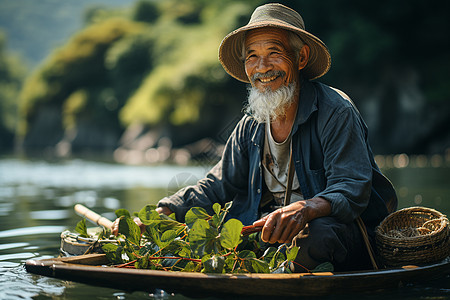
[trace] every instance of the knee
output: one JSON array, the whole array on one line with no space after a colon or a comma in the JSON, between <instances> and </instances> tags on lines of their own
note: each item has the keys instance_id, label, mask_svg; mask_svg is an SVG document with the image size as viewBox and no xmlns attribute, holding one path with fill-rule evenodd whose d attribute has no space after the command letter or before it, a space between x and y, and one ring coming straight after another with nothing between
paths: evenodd
<instances>
[{"instance_id":1,"label":"knee","mask_svg":"<svg viewBox=\"0 0 450 300\"><path fill-rule=\"evenodd\" d=\"M342 243L337 232L333 225L335 222L333 218L319 218L310 222L305 229L300 232L298 236L294 238L293 243L295 246L299 247L299 250L296 261L303 266L310 270L314 269L318 265L325 262L335 263L344 260L347 254L346 248Z\"/></svg>"}]
</instances>

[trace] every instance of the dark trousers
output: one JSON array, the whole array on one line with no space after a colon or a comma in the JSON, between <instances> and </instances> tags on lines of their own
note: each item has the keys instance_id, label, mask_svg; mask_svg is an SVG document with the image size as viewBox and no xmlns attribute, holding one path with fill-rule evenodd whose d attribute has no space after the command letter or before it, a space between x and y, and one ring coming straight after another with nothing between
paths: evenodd
<instances>
[{"instance_id":1,"label":"dark trousers","mask_svg":"<svg viewBox=\"0 0 450 300\"><path fill-rule=\"evenodd\" d=\"M299 250L296 261L300 265L294 264L294 272L302 272L306 271L300 266L305 266L308 270L312 270L321 263L328 262L332 263L335 271L346 271L355 270L372 269L369 256L360 230L356 222L348 224L339 223L334 217L322 217L312 220L293 240L293 245L298 246Z\"/></svg>"}]
</instances>

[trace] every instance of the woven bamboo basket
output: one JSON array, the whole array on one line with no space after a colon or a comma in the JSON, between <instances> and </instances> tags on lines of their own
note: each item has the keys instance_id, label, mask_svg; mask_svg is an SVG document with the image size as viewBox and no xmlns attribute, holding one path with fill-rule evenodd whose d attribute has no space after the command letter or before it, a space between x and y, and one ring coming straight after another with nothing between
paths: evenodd
<instances>
[{"instance_id":1,"label":"woven bamboo basket","mask_svg":"<svg viewBox=\"0 0 450 300\"><path fill-rule=\"evenodd\" d=\"M445 215L433 209L422 207L410 207L395 212L386 217L376 229L376 241L378 253L382 261L386 267L390 267L401 266L411 264L423 264L437 262L445 258L450 255L450 236L449 221Z\"/></svg>"}]
</instances>

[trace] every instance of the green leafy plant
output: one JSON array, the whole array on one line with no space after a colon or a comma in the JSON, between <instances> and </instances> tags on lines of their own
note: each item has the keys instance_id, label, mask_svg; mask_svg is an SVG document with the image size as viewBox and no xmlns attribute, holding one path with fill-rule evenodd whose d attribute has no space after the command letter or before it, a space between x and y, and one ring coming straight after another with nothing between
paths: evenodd
<instances>
[{"instance_id":1,"label":"green leafy plant","mask_svg":"<svg viewBox=\"0 0 450 300\"><path fill-rule=\"evenodd\" d=\"M120 267L174 271L217 273L270 273L287 263L295 259L298 250L295 246L285 252L286 246L268 248L262 253L261 243L256 237L257 233L253 233L244 237L242 233L247 231L239 220L225 218L232 203L227 203L223 208L217 203L213 205L214 213L211 217L205 209L198 207L190 208L185 217L185 223L181 223L175 220L175 215L166 216L155 211L156 206L148 205L143 208L134 216L124 209L116 210L116 214L119 219L119 235L115 243L106 244L102 248L112 265ZM137 216L145 226L145 230L142 234L139 226L133 221Z\"/></svg>"}]
</instances>

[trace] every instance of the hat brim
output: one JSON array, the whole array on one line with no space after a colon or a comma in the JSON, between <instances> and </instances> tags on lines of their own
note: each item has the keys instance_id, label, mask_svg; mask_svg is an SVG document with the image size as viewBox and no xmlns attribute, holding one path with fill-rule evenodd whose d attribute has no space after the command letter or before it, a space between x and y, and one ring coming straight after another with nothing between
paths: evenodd
<instances>
[{"instance_id":1,"label":"hat brim","mask_svg":"<svg viewBox=\"0 0 450 300\"><path fill-rule=\"evenodd\" d=\"M296 33L310 48L310 55L307 65L302 70L302 74L304 78L312 80L320 77L327 73L331 65L331 56L325 44L320 39L306 31L290 25L286 23L270 21L270 22L262 21L264 22L256 22L242 27L230 33L223 39L219 48L219 59L226 72L230 74L233 77L243 82L249 83L250 82L245 72L244 62L242 59L242 52L245 35L246 32L253 29L268 27L281 28Z\"/></svg>"}]
</instances>

